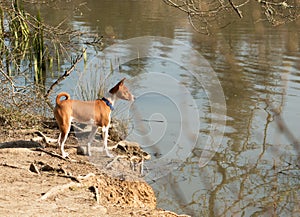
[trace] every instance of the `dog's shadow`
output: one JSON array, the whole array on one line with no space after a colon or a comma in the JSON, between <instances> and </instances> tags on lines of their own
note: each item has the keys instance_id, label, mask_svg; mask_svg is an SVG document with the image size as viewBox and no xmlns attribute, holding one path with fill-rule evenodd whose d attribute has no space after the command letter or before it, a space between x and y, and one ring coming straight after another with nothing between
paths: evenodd
<instances>
[{"instance_id":1,"label":"dog's shadow","mask_svg":"<svg viewBox=\"0 0 300 217\"><path fill-rule=\"evenodd\" d=\"M22 140L15 140L17 141L12 141L0 143L0 149L9 148L44 148L44 146L43 146L38 142L34 141Z\"/></svg>"}]
</instances>

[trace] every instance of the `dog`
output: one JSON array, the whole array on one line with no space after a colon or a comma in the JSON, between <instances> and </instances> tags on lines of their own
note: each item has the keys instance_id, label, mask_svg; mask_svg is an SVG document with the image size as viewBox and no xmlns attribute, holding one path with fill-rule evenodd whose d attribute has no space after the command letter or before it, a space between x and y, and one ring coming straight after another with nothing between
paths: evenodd
<instances>
[{"instance_id":1,"label":"dog","mask_svg":"<svg viewBox=\"0 0 300 217\"><path fill-rule=\"evenodd\" d=\"M70 95L68 93L64 92L59 93L56 98L56 105L54 109L54 115L57 123L59 127L60 133L58 139L58 144L60 148L62 157L64 158L68 157L68 153L64 151L64 146L71 127L71 122L77 122L92 125L92 130L88 137L87 150L87 155L91 156L91 144L99 127L103 128L102 129L102 136L104 143L104 149L108 157L113 157L113 155L109 153L107 146L108 136L108 132L111 120L111 112L114 108L113 107L117 99L121 99L129 101L134 101L134 97L127 88L124 84L125 78L124 78L114 86L114 87L110 89L106 97L92 101L86 101L74 100L70 99ZM65 97L65 99L61 101L61 97Z\"/></svg>"}]
</instances>

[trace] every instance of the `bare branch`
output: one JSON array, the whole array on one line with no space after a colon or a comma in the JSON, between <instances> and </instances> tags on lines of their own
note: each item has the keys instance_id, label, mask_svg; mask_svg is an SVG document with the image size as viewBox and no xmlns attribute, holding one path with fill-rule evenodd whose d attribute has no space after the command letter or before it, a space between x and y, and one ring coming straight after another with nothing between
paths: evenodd
<instances>
[{"instance_id":1,"label":"bare branch","mask_svg":"<svg viewBox=\"0 0 300 217\"><path fill-rule=\"evenodd\" d=\"M83 57L84 54L86 50L85 48L80 55L78 55L72 63L72 64L69 69L64 72L64 74L59 77L49 88L47 92L44 96L44 97L46 100L49 106L52 107L51 104L50 102L49 104L49 96L51 92L52 92L54 87L57 85L67 77L69 76L71 72L75 69L76 65L80 62Z\"/></svg>"},{"instance_id":2,"label":"bare branch","mask_svg":"<svg viewBox=\"0 0 300 217\"><path fill-rule=\"evenodd\" d=\"M236 12L240 18L244 18L243 17L242 13L237 6L235 6L233 2L231 1L233 0L229 0L230 4L234 10L235 12L236 10Z\"/></svg>"},{"instance_id":3,"label":"bare branch","mask_svg":"<svg viewBox=\"0 0 300 217\"><path fill-rule=\"evenodd\" d=\"M265 17L268 22L275 26L290 22L295 20L299 18L299 12L300 8L299 1L289 1L283 0L279 1L273 0L259 0L255 1L245 0L212 0L164 0L164 2L170 6L177 8L182 11L186 13L191 24L194 29L200 33L209 34L211 28L222 28L232 22L227 18L235 19L234 15L238 15L239 18L243 18L246 13L250 10L261 10L262 15Z\"/></svg>"}]
</instances>

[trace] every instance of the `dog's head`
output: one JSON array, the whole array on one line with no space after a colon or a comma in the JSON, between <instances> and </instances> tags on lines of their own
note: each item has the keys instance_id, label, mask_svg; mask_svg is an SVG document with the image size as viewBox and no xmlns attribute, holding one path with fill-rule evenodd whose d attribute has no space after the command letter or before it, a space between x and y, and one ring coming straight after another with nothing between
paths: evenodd
<instances>
[{"instance_id":1,"label":"dog's head","mask_svg":"<svg viewBox=\"0 0 300 217\"><path fill-rule=\"evenodd\" d=\"M124 85L124 82L126 78L124 78L119 82L111 89L110 89L109 93L110 93L117 96L117 98L130 101L134 101L134 97L130 92L128 88Z\"/></svg>"}]
</instances>

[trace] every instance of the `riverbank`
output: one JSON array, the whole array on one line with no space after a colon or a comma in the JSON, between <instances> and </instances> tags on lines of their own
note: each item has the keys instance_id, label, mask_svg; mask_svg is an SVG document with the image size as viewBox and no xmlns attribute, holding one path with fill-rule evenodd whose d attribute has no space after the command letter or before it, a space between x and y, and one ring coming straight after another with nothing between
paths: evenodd
<instances>
[{"instance_id":1,"label":"riverbank","mask_svg":"<svg viewBox=\"0 0 300 217\"><path fill-rule=\"evenodd\" d=\"M32 126L29 129L24 126L14 129L10 127L2 128L0 135L0 159L1 173L0 216L14 216L18 215L27 216L105 216L109 217L120 216L167 216L173 217L186 215L178 215L170 211L167 211L157 208L155 194L151 187L143 180L138 171L133 172L130 166L130 162L124 158L113 160L104 156L98 156L102 159L95 164L92 158L77 154L77 139L71 134L67 142L66 149L70 154L70 159L62 159L58 153L59 153L55 143L50 143L47 139L52 138L56 138L58 130L54 128L45 127L45 124ZM4 122L2 118L2 127Z\"/></svg>"}]
</instances>

